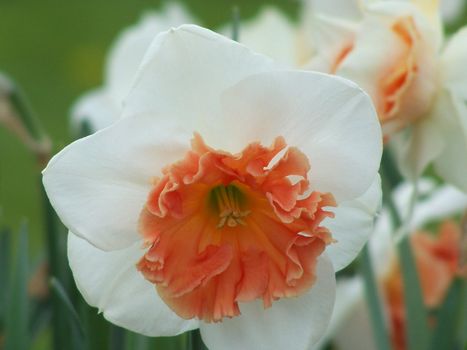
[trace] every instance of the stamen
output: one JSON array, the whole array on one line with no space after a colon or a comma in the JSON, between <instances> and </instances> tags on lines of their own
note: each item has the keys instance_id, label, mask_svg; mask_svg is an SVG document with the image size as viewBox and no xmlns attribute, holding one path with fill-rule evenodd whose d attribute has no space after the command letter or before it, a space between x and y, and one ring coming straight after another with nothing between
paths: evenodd
<instances>
[{"instance_id":1,"label":"stamen","mask_svg":"<svg viewBox=\"0 0 467 350\"><path fill-rule=\"evenodd\" d=\"M233 228L239 225L239 224L245 226L246 222L242 219L250 214L250 210L242 210L241 205L244 201L243 194L239 188L232 184L226 185L220 185L212 189L211 194L211 200L215 200L215 208L219 214L220 219L217 228L221 228L226 225Z\"/></svg>"}]
</instances>

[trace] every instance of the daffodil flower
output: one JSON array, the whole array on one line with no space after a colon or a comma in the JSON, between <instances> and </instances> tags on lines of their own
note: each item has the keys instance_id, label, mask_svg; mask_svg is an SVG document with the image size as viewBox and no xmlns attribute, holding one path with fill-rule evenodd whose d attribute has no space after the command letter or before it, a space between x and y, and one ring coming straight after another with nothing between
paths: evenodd
<instances>
[{"instance_id":1,"label":"daffodil flower","mask_svg":"<svg viewBox=\"0 0 467 350\"><path fill-rule=\"evenodd\" d=\"M308 63L307 68L339 75L353 80L369 93L375 104L388 146L394 149L401 172L410 180L418 178L431 162L437 173L447 181L467 191L467 157L464 156L467 150L467 110L465 106L467 80L465 72L467 33L465 29L460 30L445 44L437 1L414 0L410 1L375 1L361 2L360 13L357 19L339 16L313 15L305 29L316 53Z\"/></svg>"},{"instance_id":2,"label":"daffodil flower","mask_svg":"<svg viewBox=\"0 0 467 350\"><path fill-rule=\"evenodd\" d=\"M186 25L157 36L146 54L125 104L122 118L107 128L71 144L54 157L44 171L43 181L50 200L63 222L69 229L68 256L77 286L89 304L97 307L109 321L136 332L151 336L174 335L198 327L207 346L212 349L307 349L320 338L327 326L334 302L335 273L353 260L369 237L381 195L378 171L382 148L380 127L370 98L354 84L341 78L311 72L282 70L270 59L224 37L199 27Z\"/></svg>"},{"instance_id":3,"label":"daffodil flower","mask_svg":"<svg viewBox=\"0 0 467 350\"><path fill-rule=\"evenodd\" d=\"M171 28L186 23L196 23L195 19L180 4L170 3L158 12L146 12L138 23L124 30L117 38L110 51L105 68L105 81L103 86L87 93L80 97L73 107L71 112L72 116L71 121L72 128L79 131L83 122L88 123L92 133L108 126L119 118L123 107L123 99L128 93L134 77L140 63L153 38L158 34Z\"/></svg>"}]
</instances>

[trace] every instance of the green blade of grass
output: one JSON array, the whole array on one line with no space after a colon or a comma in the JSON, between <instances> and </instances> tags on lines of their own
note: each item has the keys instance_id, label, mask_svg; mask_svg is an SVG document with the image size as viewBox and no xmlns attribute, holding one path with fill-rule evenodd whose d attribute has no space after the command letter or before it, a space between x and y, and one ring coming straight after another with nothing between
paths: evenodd
<instances>
[{"instance_id":1,"label":"green blade of grass","mask_svg":"<svg viewBox=\"0 0 467 350\"><path fill-rule=\"evenodd\" d=\"M77 307L86 335L86 350L101 350L109 347L110 331L110 323L104 319L102 314L99 314L97 309L90 306L80 297L77 297ZM135 350L139 350L136 347Z\"/></svg>"},{"instance_id":2,"label":"green blade of grass","mask_svg":"<svg viewBox=\"0 0 467 350\"><path fill-rule=\"evenodd\" d=\"M30 340L28 329L28 325L29 307L27 290L29 270L28 253L28 232L27 225L23 224L20 230L18 237L17 255L15 261L14 272L10 283L6 322L6 329L5 350L29 349Z\"/></svg>"},{"instance_id":3,"label":"green blade of grass","mask_svg":"<svg viewBox=\"0 0 467 350\"><path fill-rule=\"evenodd\" d=\"M158 349L150 342L154 340L153 339L136 333L130 332L129 332L128 336L126 340L126 349L130 350L143 350Z\"/></svg>"},{"instance_id":4,"label":"green blade of grass","mask_svg":"<svg viewBox=\"0 0 467 350\"><path fill-rule=\"evenodd\" d=\"M428 314L424 304L423 295L417 270L415 261L410 243L409 236L406 234L398 245L398 249L402 273L404 296L404 301L407 321L406 326L406 332L409 348L410 349L425 350L429 348L430 336L428 325Z\"/></svg>"},{"instance_id":5,"label":"green blade of grass","mask_svg":"<svg viewBox=\"0 0 467 350\"><path fill-rule=\"evenodd\" d=\"M426 350L429 348L430 336L428 325L428 314L424 304L422 291L415 261L407 232L403 232L402 238L397 245L397 249L400 262L402 275L406 317L406 332L408 347L409 349ZM399 232L405 226L392 197L392 191L397 181L393 173L396 168L389 154L386 152L385 157L383 157L380 171L382 179L383 195L383 201L388 209L395 232ZM406 220L410 220L409 216Z\"/></svg>"},{"instance_id":6,"label":"green blade of grass","mask_svg":"<svg viewBox=\"0 0 467 350\"><path fill-rule=\"evenodd\" d=\"M3 330L5 321L6 314L7 300L7 291L9 290L10 266L10 254L11 250L10 233L7 229L2 229L0 232L0 285L2 286L0 289L0 333Z\"/></svg>"},{"instance_id":7,"label":"green blade of grass","mask_svg":"<svg viewBox=\"0 0 467 350\"><path fill-rule=\"evenodd\" d=\"M84 338L85 334L82 324L78 315L65 290L60 282L53 276L50 281L50 285L52 290L61 302L63 306L65 306L68 315L72 325L78 332L81 337Z\"/></svg>"},{"instance_id":8,"label":"green blade of grass","mask_svg":"<svg viewBox=\"0 0 467 350\"><path fill-rule=\"evenodd\" d=\"M63 249L60 249L63 237L60 233L58 222L55 212L51 205L42 185L41 186L41 194L45 227L44 231L47 244L47 253L51 276L55 276L62 281L66 281L68 276L65 268L67 265L66 257ZM52 293L51 298L51 307L52 313L51 317L53 350L61 350L68 347L70 336L70 329L67 324L67 316L64 311L59 297L56 293Z\"/></svg>"},{"instance_id":9,"label":"green blade of grass","mask_svg":"<svg viewBox=\"0 0 467 350\"><path fill-rule=\"evenodd\" d=\"M39 121L25 97L25 96L20 87L16 83L12 82L13 87L9 95L9 99L11 104L16 111L18 116L21 120L23 124L33 139L40 141L47 138L43 129Z\"/></svg>"},{"instance_id":10,"label":"green blade of grass","mask_svg":"<svg viewBox=\"0 0 467 350\"><path fill-rule=\"evenodd\" d=\"M126 335L126 330L118 326L112 324L110 328L110 333L109 350L124 350L125 348L125 341L127 334Z\"/></svg>"},{"instance_id":11,"label":"green blade of grass","mask_svg":"<svg viewBox=\"0 0 467 350\"><path fill-rule=\"evenodd\" d=\"M431 340L431 350L446 349L461 349L462 340L460 332L463 321L463 304L465 301L465 281L460 278L456 278L452 284L436 317L436 325Z\"/></svg>"},{"instance_id":12,"label":"green blade of grass","mask_svg":"<svg viewBox=\"0 0 467 350\"><path fill-rule=\"evenodd\" d=\"M377 286L372 266L371 259L369 252L368 245L365 245L362 251L360 261L360 269L364 280L366 297L372 323L373 332L375 343L379 350L391 350L388 331L381 306L382 304L379 298Z\"/></svg>"},{"instance_id":13,"label":"green blade of grass","mask_svg":"<svg viewBox=\"0 0 467 350\"><path fill-rule=\"evenodd\" d=\"M188 334L188 349L191 350L207 350L207 348L204 344L201 337L200 330L196 329L191 331Z\"/></svg>"}]
</instances>

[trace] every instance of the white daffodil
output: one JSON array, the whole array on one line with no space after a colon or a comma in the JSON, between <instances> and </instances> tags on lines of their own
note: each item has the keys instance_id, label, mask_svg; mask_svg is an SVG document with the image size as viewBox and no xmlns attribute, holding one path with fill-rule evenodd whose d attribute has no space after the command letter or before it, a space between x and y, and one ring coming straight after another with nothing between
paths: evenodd
<instances>
[{"instance_id":1,"label":"white daffodil","mask_svg":"<svg viewBox=\"0 0 467 350\"><path fill-rule=\"evenodd\" d=\"M329 327L319 346L321 349L330 339L340 349L376 349L373 337L371 322L365 299L364 283L360 276L337 279L336 303ZM419 184L420 199L415 207L414 214L409 225L409 231L416 240L412 240L413 249L419 266L423 266L430 254L425 254L427 241L434 240L430 235L417 233L426 225L433 222L446 220L467 210L467 195L451 186L444 185L438 188L434 182L428 179L422 179ZM396 261L396 254L393 241L394 235L388 212L383 211L377 221L374 234L369 242L370 250L375 269L376 276L379 283L389 319L395 307L387 301L387 290L388 282L394 281L394 264L389 263ZM422 278L422 285L428 304L439 301L439 296L444 294L453 274L444 270L449 262L449 255L445 254L440 255L443 261L438 262L430 258L430 274L437 279L435 288L430 287L429 281L424 283ZM401 213L409 207L414 189L413 185L406 183L396 188L393 195L395 203ZM444 225L444 229L434 242L438 248L444 245L444 249L460 249L459 238L452 239L452 225ZM400 340L400 332L393 328L392 333L393 340ZM428 247L434 243L428 242Z\"/></svg>"},{"instance_id":2,"label":"white daffodil","mask_svg":"<svg viewBox=\"0 0 467 350\"><path fill-rule=\"evenodd\" d=\"M54 157L44 171L44 185L53 206L69 231L68 257L77 285L87 302L96 307L113 323L139 333L152 336L173 335L198 327L209 349L308 349L325 332L334 302L335 273L354 259L372 231L375 212L379 208L381 192L377 173L382 150L380 126L369 97L354 84L344 79L319 73L280 70L270 58L252 52L244 46L203 28L186 25L157 36L146 54L125 104L123 117L107 128L71 144Z\"/></svg>"},{"instance_id":3,"label":"white daffodil","mask_svg":"<svg viewBox=\"0 0 467 350\"><path fill-rule=\"evenodd\" d=\"M193 17L179 4L171 3L159 12L148 12L141 18L140 22L121 33L114 44L108 56L105 74L105 81L103 86L93 91L87 93L79 99L72 109L72 126L74 130L81 130L81 124L86 121L93 132L108 126L119 118L123 108L123 99L128 93L139 65L153 38L158 34L171 28L187 23L196 23Z\"/></svg>"},{"instance_id":4,"label":"white daffodil","mask_svg":"<svg viewBox=\"0 0 467 350\"><path fill-rule=\"evenodd\" d=\"M307 67L312 69L342 76L354 81L367 91L375 103L386 141L394 149L401 172L409 179L417 179L432 162L437 173L447 181L467 192L467 185L467 109L464 103L467 97L467 77L464 67L467 57L467 29L460 30L445 45L436 1L371 1L362 7L358 19L313 14L304 30L308 33L309 40L314 46L315 53Z\"/></svg>"}]
</instances>

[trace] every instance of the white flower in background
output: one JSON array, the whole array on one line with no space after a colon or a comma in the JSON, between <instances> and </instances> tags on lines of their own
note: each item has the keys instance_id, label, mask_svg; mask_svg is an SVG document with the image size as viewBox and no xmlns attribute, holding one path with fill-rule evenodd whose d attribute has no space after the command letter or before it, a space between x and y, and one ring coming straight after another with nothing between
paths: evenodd
<instances>
[{"instance_id":1,"label":"white flower in background","mask_svg":"<svg viewBox=\"0 0 467 350\"><path fill-rule=\"evenodd\" d=\"M433 6L430 4L440 5L440 14L444 23L449 23L457 20L464 10L465 6L465 0L438 0L434 1L430 0L350 0L346 1L340 0L305 0L307 11L341 18L349 20L358 20L362 18L362 10L365 6L378 1L393 1L411 2L419 6Z\"/></svg>"},{"instance_id":2,"label":"white flower in background","mask_svg":"<svg viewBox=\"0 0 467 350\"><path fill-rule=\"evenodd\" d=\"M298 65L299 49L298 43L299 39L297 33L298 31L297 24L293 23L289 18L276 8L271 6L265 6L257 16L241 22L239 26L239 36L238 41L260 53L271 57L279 63L290 66L294 66ZM232 33L232 24L228 23L218 31L227 37L231 37Z\"/></svg>"},{"instance_id":3,"label":"white flower in background","mask_svg":"<svg viewBox=\"0 0 467 350\"><path fill-rule=\"evenodd\" d=\"M371 4L371 2L375 2L375 0L345 0L347 1L339 0L305 0L309 11L322 14L340 17L347 19L359 20L362 16L362 7L366 4ZM465 0L439 0L441 13L443 22L451 22L456 20L465 8ZM424 3L429 4L432 0L399 0L402 1L411 2L421 5ZM387 2L392 0L383 0Z\"/></svg>"},{"instance_id":4,"label":"white flower in background","mask_svg":"<svg viewBox=\"0 0 467 350\"><path fill-rule=\"evenodd\" d=\"M445 185L437 187L434 181L423 178L419 184L420 199L415 207L412 219L408 226L412 236L412 244L414 252L422 277L422 286L428 306L434 306L440 302L440 296L445 295L446 289L452 278L452 272L445 271L453 257L445 253L450 249L456 250L460 249L459 237L454 236L452 223L444 224L439 235L434 236L419 232L428 224L449 219L461 213L467 209L467 195L451 186ZM345 277L337 280L336 303L328 330L318 347L322 348L330 339L340 349L375 349L370 317L365 299L364 283L362 278L358 275L353 277ZM398 277L394 270L396 257L393 239L393 228L390 222L390 214L383 210L375 226L375 232L369 242L370 252L386 307L388 316L392 315L392 321L401 307L387 300L388 296L388 289ZM400 212L408 210L414 189L412 185L405 183L396 188L393 194L396 205ZM433 259L433 251L443 248L444 253L439 255L439 261ZM400 328L392 331L393 340L400 340ZM430 268L428 275L422 268L428 264ZM431 278L436 278L436 283L430 284Z\"/></svg>"},{"instance_id":5,"label":"white flower in background","mask_svg":"<svg viewBox=\"0 0 467 350\"><path fill-rule=\"evenodd\" d=\"M133 79L145 53L154 37L158 34L171 28L187 23L196 23L193 18L180 4L171 3L159 12L148 12L141 18L140 22L121 33L114 44L108 56L103 86L82 96L72 109L72 126L74 130L80 130L82 121L87 121L93 132L108 126L120 117L123 107L123 100L131 88Z\"/></svg>"},{"instance_id":6,"label":"white flower in background","mask_svg":"<svg viewBox=\"0 0 467 350\"><path fill-rule=\"evenodd\" d=\"M68 256L77 285L87 302L96 307L113 323L139 333L152 336L173 335L198 327L209 349L307 349L321 337L327 327L334 301L335 273L353 260L369 237L381 196L378 171L382 149L380 127L369 97L350 81L320 73L280 70L272 60L224 37L197 26L183 26L157 36L146 54L129 95L125 100L123 117L107 128L71 144L54 157L44 171L44 185L54 208L69 229Z\"/></svg>"},{"instance_id":7,"label":"white flower in background","mask_svg":"<svg viewBox=\"0 0 467 350\"><path fill-rule=\"evenodd\" d=\"M447 181L467 192L467 109L465 103L467 96L467 77L465 66L467 59L467 29L461 30L450 39L447 44L443 44L443 35L436 1L417 1L412 2L400 1L373 1L361 8L360 18L356 20L314 14L304 29L313 43L315 52L307 67L345 77L354 81L370 94L376 106L386 140L394 150L402 173L409 179L416 179L432 163L437 173Z\"/></svg>"}]
</instances>

